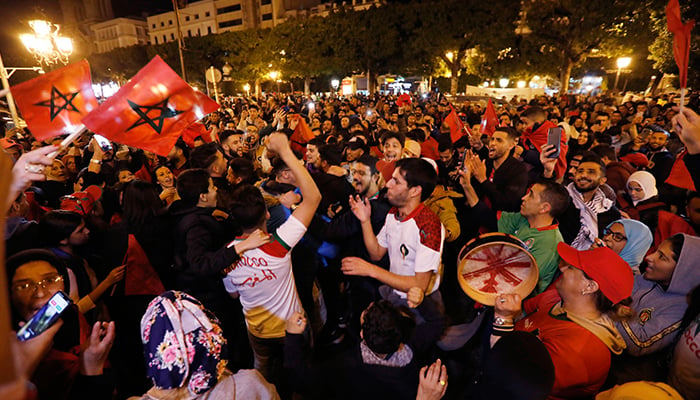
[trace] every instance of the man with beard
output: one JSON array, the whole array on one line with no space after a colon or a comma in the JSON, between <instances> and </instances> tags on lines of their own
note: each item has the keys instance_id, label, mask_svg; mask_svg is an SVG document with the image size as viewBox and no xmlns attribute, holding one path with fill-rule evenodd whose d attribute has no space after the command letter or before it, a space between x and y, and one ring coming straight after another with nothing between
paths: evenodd
<instances>
[{"instance_id":1,"label":"man with beard","mask_svg":"<svg viewBox=\"0 0 700 400\"><path fill-rule=\"evenodd\" d=\"M200 168L206 170L209 174L213 182L217 189L217 207L226 211L231 201L231 190L227 179L228 165L221 149L217 143L208 143L195 148L192 152L190 158L190 163L193 168Z\"/></svg>"},{"instance_id":2,"label":"man with beard","mask_svg":"<svg viewBox=\"0 0 700 400\"><path fill-rule=\"evenodd\" d=\"M398 160L391 179L387 184L387 197L393 208L387 215L384 226L377 236L373 232L371 221L371 207L368 200L357 196L350 199L351 209L361 223L365 245L372 260L377 262L385 255L389 255L390 267L389 271L356 257L347 257L342 260L342 272L347 275L372 277L394 290L380 290L382 296L398 304L405 303L407 291L416 286L429 295L437 290L440 280L439 271L445 234L445 230L438 217L423 204L433 191L437 181L437 172L426 160L411 158Z\"/></svg>"},{"instance_id":3,"label":"man with beard","mask_svg":"<svg viewBox=\"0 0 700 400\"><path fill-rule=\"evenodd\" d=\"M234 130L224 130L220 135L220 139L222 148L225 156L228 161L232 160L234 158L239 158L244 156L244 148L243 137L244 133L242 131Z\"/></svg>"},{"instance_id":4,"label":"man with beard","mask_svg":"<svg viewBox=\"0 0 700 400\"><path fill-rule=\"evenodd\" d=\"M168 164L173 174L177 178L180 173L189 168L188 158L187 157L189 152L187 146L184 141L180 138L175 144L167 156Z\"/></svg>"},{"instance_id":5,"label":"man with beard","mask_svg":"<svg viewBox=\"0 0 700 400\"><path fill-rule=\"evenodd\" d=\"M667 179L673 166L675 159L673 155L666 147L668 140L668 133L656 127L657 130L652 132L649 136L645 151L644 152L649 160L649 163L647 169L656 178L656 182L660 185ZM654 130L653 126L649 126Z\"/></svg>"},{"instance_id":6,"label":"man with beard","mask_svg":"<svg viewBox=\"0 0 700 400\"><path fill-rule=\"evenodd\" d=\"M520 199L526 192L528 180L527 171L524 164L511 156L511 152L517 143L517 133L514 129L506 127L498 127L489 140L488 159L484 162L472 157L471 167L473 179L479 184L474 186L481 198L485 197L494 211L517 211L520 206Z\"/></svg>"},{"instance_id":7,"label":"man with beard","mask_svg":"<svg viewBox=\"0 0 700 400\"><path fill-rule=\"evenodd\" d=\"M588 152L583 155L574 175L574 180L566 188L572 200L567 209L561 217L559 227L565 241L580 250L588 250L596 238L602 236L602 230L612 222L620 218L621 214L615 206L614 193L610 193L610 198L606 191L602 188L606 181L606 172L605 167L600 159L595 153ZM553 145L544 145L541 159L544 169L543 177L551 180L557 159L550 159L546 156L554 151Z\"/></svg>"}]
</instances>

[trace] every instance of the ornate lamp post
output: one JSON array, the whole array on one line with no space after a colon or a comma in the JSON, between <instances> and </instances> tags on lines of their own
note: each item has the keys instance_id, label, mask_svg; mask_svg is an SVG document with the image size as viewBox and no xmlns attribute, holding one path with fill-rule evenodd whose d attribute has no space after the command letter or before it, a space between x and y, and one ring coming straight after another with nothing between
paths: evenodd
<instances>
[{"instance_id":1,"label":"ornate lamp post","mask_svg":"<svg viewBox=\"0 0 700 400\"><path fill-rule=\"evenodd\" d=\"M67 64L73 51L73 44L71 38L59 35L60 27L48 21L42 20L32 20L28 23L34 32L21 34L20 39L30 53L33 55L40 66L46 65L47 66L58 63Z\"/></svg>"}]
</instances>

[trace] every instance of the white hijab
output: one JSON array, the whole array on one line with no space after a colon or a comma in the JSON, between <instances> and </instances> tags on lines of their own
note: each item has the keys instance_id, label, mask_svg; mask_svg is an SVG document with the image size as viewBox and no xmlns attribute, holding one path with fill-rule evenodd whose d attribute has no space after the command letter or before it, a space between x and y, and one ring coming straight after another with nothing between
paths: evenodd
<instances>
[{"instance_id":1,"label":"white hijab","mask_svg":"<svg viewBox=\"0 0 700 400\"><path fill-rule=\"evenodd\" d=\"M629 186L630 182L634 182L638 184L642 188L644 196L643 198L637 201L632 201L635 207L639 202L647 200L650 198L658 195L658 190L656 186L656 181L654 176L650 172L644 171L638 171L631 174L627 181L627 186Z\"/></svg>"}]
</instances>

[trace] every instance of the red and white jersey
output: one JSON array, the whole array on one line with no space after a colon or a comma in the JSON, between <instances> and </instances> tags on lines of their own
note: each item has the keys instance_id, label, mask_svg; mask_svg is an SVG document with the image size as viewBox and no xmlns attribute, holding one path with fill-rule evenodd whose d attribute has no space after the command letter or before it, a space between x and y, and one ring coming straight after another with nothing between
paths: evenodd
<instances>
[{"instance_id":1,"label":"red and white jersey","mask_svg":"<svg viewBox=\"0 0 700 400\"><path fill-rule=\"evenodd\" d=\"M397 209L393 208L386 216L385 223L377 237L379 245L387 249L390 262L390 271L396 275L413 276L418 272L434 272L434 277L425 293L431 294L438 289L440 281L441 254L445 237L445 231L437 215L428 209L422 202L412 213L402 220L398 219ZM406 297L406 293L396 290L395 291L399 296Z\"/></svg>"},{"instance_id":2,"label":"red and white jersey","mask_svg":"<svg viewBox=\"0 0 700 400\"><path fill-rule=\"evenodd\" d=\"M290 250L299 242L305 233L307 228L292 215L272 235L272 241L264 245L241 254L241 259L229 273L223 279L224 286L229 293L239 293L249 332L258 338L275 338L284 337L286 322L295 311L303 312L296 288L292 271ZM230 243L229 247L245 239L241 237Z\"/></svg>"}]
</instances>

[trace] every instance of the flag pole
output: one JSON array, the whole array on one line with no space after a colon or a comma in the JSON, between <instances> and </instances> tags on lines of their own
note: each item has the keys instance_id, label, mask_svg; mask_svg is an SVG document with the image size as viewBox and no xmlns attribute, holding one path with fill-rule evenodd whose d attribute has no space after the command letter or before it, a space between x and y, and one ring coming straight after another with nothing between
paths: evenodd
<instances>
[{"instance_id":1,"label":"flag pole","mask_svg":"<svg viewBox=\"0 0 700 400\"><path fill-rule=\"evenodd\" d=\"M681 92L679 108L679 113L683 113L684 102L685 92L685 88L680 88Z\"/></svg>"},{"instance_id":2,"label":"flag pole","mask_svg":"<svg viewBox=\"0 0 700 400\"><path fill-rule=\"evenodd\" d=\"M76 131L72 133L65 138L63 140L60 144L57 150L48 154L47 157L54 159L58 154L68 147L73 141L88 130L83 124L82 127Z\"/></svg>"}]
</instances>

